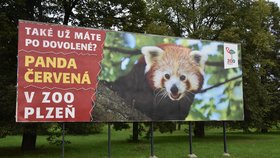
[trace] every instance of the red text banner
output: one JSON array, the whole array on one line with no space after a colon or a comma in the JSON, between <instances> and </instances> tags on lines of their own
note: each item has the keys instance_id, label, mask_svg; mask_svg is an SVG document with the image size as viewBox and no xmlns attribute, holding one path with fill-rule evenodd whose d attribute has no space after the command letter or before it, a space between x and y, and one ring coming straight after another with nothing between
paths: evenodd
<instances>
[{"instance_id":1,"label":"red text banner","mask_svg":"<svg viewBox=\"0 0 280 158\"><path fill-rule=\"evenodd\" d=\"M95 94L98 82L97 77L100 72L100 65L103 55L103 49L106 31L83 28L38 23L23 21L19 21L19 28L18 51L18 98L16 118L17 122L87 122L91 120L91 115L92 105L95 99Z\"/></svg>"}]
</instances>

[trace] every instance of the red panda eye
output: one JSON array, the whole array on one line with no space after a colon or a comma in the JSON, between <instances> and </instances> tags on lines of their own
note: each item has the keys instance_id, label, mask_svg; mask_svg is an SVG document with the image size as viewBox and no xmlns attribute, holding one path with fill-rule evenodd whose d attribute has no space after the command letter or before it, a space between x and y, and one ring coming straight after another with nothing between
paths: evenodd
<instances>
[{"instance_id":1,"label":"red panda eye","mask_svg":"<svg viewBox=\"0 0 280 158\"><path fill-rule=\"evenodd\" d=\"M186 79L186 76L185 75L181 75L180 78L181 82L182 81Z\"/></svg>"},{"instance_id":2,"label":"red panda eye","mask_svg":"<svg viewBox=\"0 0 280 158\"><path fill-rule=\"evenodd\" d=\"M165 74L165 77L167 80L170 79L170 75L169 74Z\"/></svg>"}]
</instances>

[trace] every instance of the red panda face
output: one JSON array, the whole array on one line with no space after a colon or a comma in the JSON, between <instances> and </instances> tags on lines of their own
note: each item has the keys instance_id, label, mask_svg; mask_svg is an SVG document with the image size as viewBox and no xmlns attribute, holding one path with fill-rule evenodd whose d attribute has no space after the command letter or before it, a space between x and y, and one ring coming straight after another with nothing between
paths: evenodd
<instances>
[{"instance_id":1,"label":"red panda face","mask_svg":"<svg viewBox=\"0 0 280 158\"><path fill-rule=\"evenodd\" d=\"M142 50L146 63L146 67L145 71L148 82L152 89L157 90L161 92L163 96L167 96L173 101L182 99L186 94L191 93L195 93L202 89L203 81L203 68L207 57L202 56L200 52L196 51L191 51L191 49L180 46L173 44L165 44L158 47L152 46L143 47Z\"/></svg>"}]
</instances>

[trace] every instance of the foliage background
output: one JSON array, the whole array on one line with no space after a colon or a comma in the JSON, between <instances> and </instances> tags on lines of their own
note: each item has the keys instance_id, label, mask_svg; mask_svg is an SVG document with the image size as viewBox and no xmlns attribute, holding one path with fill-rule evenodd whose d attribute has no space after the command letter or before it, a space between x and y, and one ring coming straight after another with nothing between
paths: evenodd
<instances>
[{"instance_id":1,"label":"foliage background","mask_svg":"<svg viewBox=\"0 0 280 158\"><path fill-rule=\"evenodd\" d=\"M186 120L191 121L225 120L243 120L243 106L242 75L240 59L238 68L224 69L223 61L224 62L223 42L204 40L187 39L176 37L141 34L121 32L108 31L106 35L104 54L104 57L102 61L102 71L98 79L113 82L119 77L127 74L138 61L138 59L142 56L139 50L144 46L154 46L165 43L173 43L187 47L193 50L198 50L208 55L208 60L205 67L204 84L201 92L195 95L195 99L190 112ZM241 48L238 44L239 54L239 60L241 57Z\"/></svg>"}]
</instances>

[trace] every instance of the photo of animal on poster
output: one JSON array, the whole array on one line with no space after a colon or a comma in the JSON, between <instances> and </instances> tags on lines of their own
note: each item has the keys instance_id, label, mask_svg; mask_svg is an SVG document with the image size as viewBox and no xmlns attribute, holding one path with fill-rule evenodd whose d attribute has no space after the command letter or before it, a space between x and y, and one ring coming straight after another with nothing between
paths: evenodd
<instances>
[{"instance_id":1,"label":"photo of animal on poster","mask_svg":"<svg viewBox=\"0 0 280 158\"><path fill-rule=\"evenodd\" d=\"M240 59L241 55L240 45L236 44L228 44L223 42L198 40L164 36L108 31L105 40L98 86L108 88L107 93L97 89L97 100L92 111L93 121L125 121L129 122L134 121L183 121L187 120L196 121L219 120L243 120L242 72ZM98 98L108 94L111 95L107 103L99 103ZM115 100L113 105L110 101L119 98L119 103ZM225 63L225 61L234 62L235 66L231 66L232 63ZM229 64L229 68L224 64Z\"/></svg>"}]
</instances>

